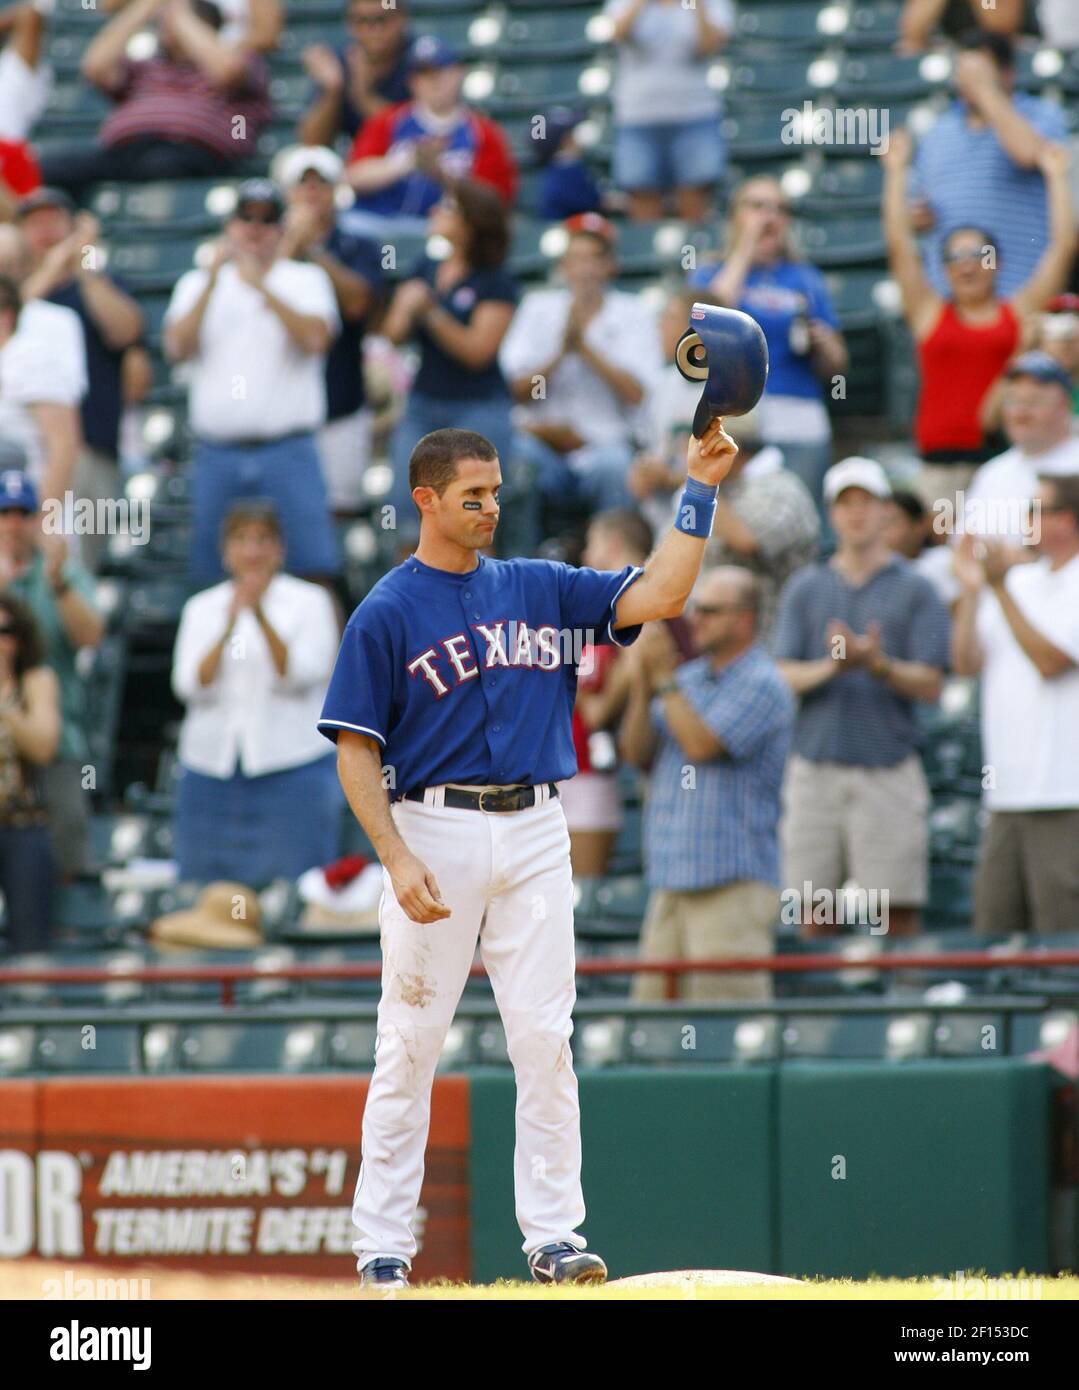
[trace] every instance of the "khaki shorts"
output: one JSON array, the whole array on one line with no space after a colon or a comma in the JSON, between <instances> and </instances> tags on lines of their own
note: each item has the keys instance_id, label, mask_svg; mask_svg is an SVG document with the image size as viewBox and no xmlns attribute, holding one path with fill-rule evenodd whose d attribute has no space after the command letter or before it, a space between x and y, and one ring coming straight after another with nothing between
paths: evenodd
<instances>
[{"instance_id":1,"label":"khaki shorts","mask_svg":"<svg viewBox=\"0 0 1079 1390\"><path fill-rule=\"evenodd\" d=\"M747 880L698 891L655 890L651 897L642 929L640 951L642 960L675 959L701 959L771 955L779 907L779 894L773 885ZM771 997L771 976L765 972L686 974L679 975L678 998L697 1001L765 1000ZM635 975L632 998L642 1003L666 999L667 978L660 973Z\"/></svg>"},{"instance_id":2,"label":"khaki shorts","mask_svg":"<svg viewBox=\"0 0 1079 1390\"><path fill-rule=\"evenodd\" d=\"M1004 935L1019 931L1048 934L1079 929L1079 808L1046 811L994 812L985 831L974 886L974 926L980 934Z\"/></svg>"},{"instance_id":3,"label":"khaki shorts","mask_svg":"<svg viewBox=\"0 0 1079 1390\"><path fill-rule=\"evenodd\" d=\"M784 887L804 892L804 885L835 892L852 878L863 889L887 891L891 907L918 907L925 904L928 894L928 821L930 794L920 759L915 753L891 767L867 767L809 760L792 753L786 771L780 832Z\"/></svg>"}]
</instances>

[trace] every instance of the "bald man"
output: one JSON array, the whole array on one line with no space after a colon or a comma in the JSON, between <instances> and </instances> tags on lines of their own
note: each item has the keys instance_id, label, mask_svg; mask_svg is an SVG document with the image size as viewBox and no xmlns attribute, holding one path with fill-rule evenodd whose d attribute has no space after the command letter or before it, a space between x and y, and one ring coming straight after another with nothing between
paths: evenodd
<instances>
[{"instance_id":1,"label":"bald man","mask_svg":"<svg viewBox=\"0 0 1079 1390\"><path fill-rule=\"evenodd\" d=\"M782 776L794 722L794 701L772 658L756 639L762 594L758 576L738 566L721 566L701 575L686 614L699 656L679 667L676 645L662 623L649 623L629 653L631 692L621 732L622 757L651 774L644 824L644 856L651 897L641 939L641 959L736 957L770 955L780 905L778 828ZM770 978L764 973L688 973L679 977L679 997L696 1000L761 1000L771 996ZM664 976L642 973L636 979L633 998L647 1002L665 997Z\"/></svg>"}]
</instances>

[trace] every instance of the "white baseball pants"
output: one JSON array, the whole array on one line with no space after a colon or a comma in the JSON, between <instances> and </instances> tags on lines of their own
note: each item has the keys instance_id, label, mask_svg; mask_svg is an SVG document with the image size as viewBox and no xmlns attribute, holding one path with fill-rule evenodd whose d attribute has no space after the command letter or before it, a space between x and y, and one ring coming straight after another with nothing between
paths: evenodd
<instances>
[{"instance_id":1,"label":"white baseball pants","mask_svg":"<svg viewBox=\"0 0 1079 1390\"><path fill-rule=\"evenodd\" d=\"M585 1248L575 1228L584 1220L578 1092L569 1042L575 993L572 891L568 831L560 802L542 789L542 803L518 812L492 813L441 806L443 788L430 788L424 804L401 801L391 811L404 841L433 874L452 916L427 926L406 918L386 873L380 915L383 968L374 1069L363 1118L362 1159L353 1204L358 1269L379 1255L412 1261L417 1248L412 1228L423 1179L432 1083L443 1042L457 1007L478 945L504 1026L517 1089L514 1171L517 1216L526 1253L557 1240Z\"/></svg>"}]
</instances>

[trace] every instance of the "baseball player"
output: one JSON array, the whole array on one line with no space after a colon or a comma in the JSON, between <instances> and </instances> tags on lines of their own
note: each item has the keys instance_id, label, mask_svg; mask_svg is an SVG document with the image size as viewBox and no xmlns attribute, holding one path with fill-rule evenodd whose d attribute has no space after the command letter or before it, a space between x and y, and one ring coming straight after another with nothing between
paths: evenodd
<instances>
[{"instance_id":1,"label":"baseball player","mask_svg":"<svg viewBox=\"0 0 1079 1390\"><path fill-rule=\"evenodd\" d=\"M384 890L380 912L383 965L375 1060L362 1126L362 1162L352 1205L361 1284L404 1288L417 1247L412 1228L422 1183L434 1071L478 946L504 1026L517 1087L515 1173L516 1210L531 1274L540 1283L602 1282L607 1268L577 1231L584 1218L578 1093L569 1044L576 995L569 837L555 783L576 773L571 727L580 652L588 643L630 644L644 622L680 614L697 576L719 485L738 450L716 419L688 449L688 476L676 525L643 566L605 572L537 559L493 560L482 554L495 537L502 479L497 454L487 438L469 431L441 428L421 438L410 458L410 486L422 522L416 552L380 580L353 613L346 627L318 728L337 744L342 788L384 866Z\"/></svg>"}]
</instances>

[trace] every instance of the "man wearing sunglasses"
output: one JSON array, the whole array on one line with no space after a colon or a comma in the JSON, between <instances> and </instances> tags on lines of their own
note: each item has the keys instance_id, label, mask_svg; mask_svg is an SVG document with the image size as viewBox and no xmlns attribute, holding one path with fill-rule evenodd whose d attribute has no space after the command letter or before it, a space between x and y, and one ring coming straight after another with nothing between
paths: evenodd
<instances>
[{"instance_id":1,"label":"man wearing sunglasses","mask_svg":"<svg viewBox=\"0 0 1079 1390\"><path fill-rule=\"evenodd\" d=\"M298 126L298 139L307 145L332 147L340 133L354 140L367 120L387 106L410 100L407 55L412 40L408 28L408 10L404 0L388 7L379 0L348 0L344 18L348 41L332 45L318 43L303 50L303 65L312 82L310 103Z\"/></svg>"},{"instance_id":2,"label":"man wearing sunglasses","mask_svg":"<svg viewBox=\"0 0 1079 1390\"><path fill-rule=\"evenodd\" d=\"M325 357L341 328L333 282L321 266L280 256L284 202L276 183L256 178L241 184L222 239L213 247L206 267L190 271L178 282L164 320L164 349L171 360L191 362L189 416L196 443L192 460L194 509L191 569L196 577L211 583L221 577L219 538L221 522L232 503L242 497L261 496L274 500L287 540L285 569L301 577L323 578L337 572L337 549L315 435L326 419Z\"/></svg>"},{"instance_id":3,"label":"man wearing sunglasses","mask_svg":"<svg viewBox=\"0 0 1079 1390\"><path fill-rule=\"evenodd\" d=\"M686 614L698 656L680 667L673 639L662 623L649 623L625 656L631 675L631 692L621 731L620 748L626 761L651 771L643 834L646 875L651 895L641 937L642 960L769 955L780 905L778 825L781 782L794 719L794 701L775 664L756 639L761 592L758 576L743 568L722 565L700 576ZM769 998L768 975L701 973L680 976L679 996L695 1000L740 1000ZM665 979L657 973L636 976L633 998L655 1002L665 997Z\"/></svg>"}]
</instances>

